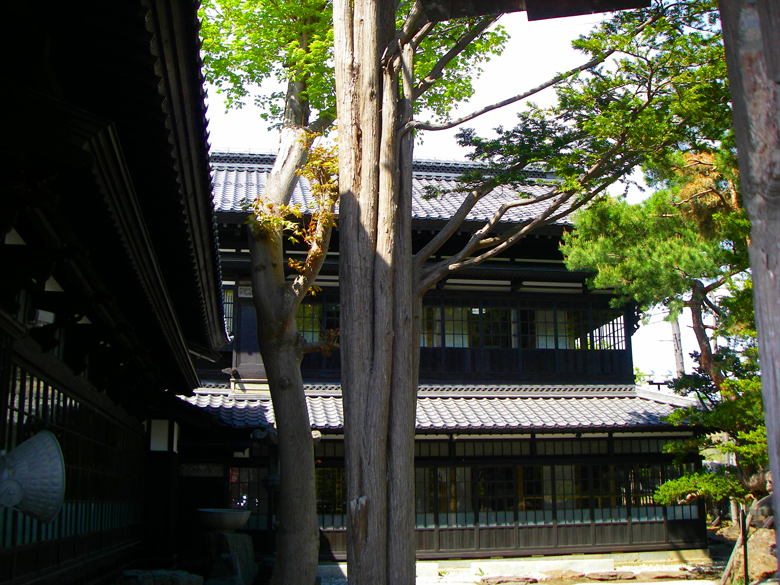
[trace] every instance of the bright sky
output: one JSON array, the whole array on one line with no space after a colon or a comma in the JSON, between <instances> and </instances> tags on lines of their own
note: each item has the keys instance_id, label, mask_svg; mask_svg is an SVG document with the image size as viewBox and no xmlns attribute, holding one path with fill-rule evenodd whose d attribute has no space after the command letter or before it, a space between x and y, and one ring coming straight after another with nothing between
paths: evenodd
<instances>
[{"instance_id":1,"label":"bright sky","mask_svg":"<svg viewBox=\"0 0 780 585\"><path fill-rule=\"evenodd\" d=\"M571 48L571 41L589 31L604 16L593 15L528 22L524 12L503 15L501 23L512 35L503 54L483 65L484 72L475 84L476 92L471 101L460 105L452 115L458 117L500 100L519 94L544 82L557 73L568 70L587 61L585 56ZM259 111L252 105L226 113L220 96L209 87L209 123L210 139L213 149L237 152L276 152L278 145L277 133L267 131L267 124L259 116ZM632 337L635 366L645 373L654 372L656 380L675 370L671 328L661 315L656 315ZM468 151L457 145L454 137L458 129L445 131L426 132L415 146L415 158L423 159L464 160ZM490 135L491 130L498 126L513 127L516 113L523 107L521 102L490 113L464 125L476 129L483 136ZM681 322L683 349L686 359L686 371L691 371L691 361L687 354L696 348L695 338L689 328L689 319ZM530 99L538 104L549 105L554 99L554 92L549 88Z\"/></svg>"}]
</instances>

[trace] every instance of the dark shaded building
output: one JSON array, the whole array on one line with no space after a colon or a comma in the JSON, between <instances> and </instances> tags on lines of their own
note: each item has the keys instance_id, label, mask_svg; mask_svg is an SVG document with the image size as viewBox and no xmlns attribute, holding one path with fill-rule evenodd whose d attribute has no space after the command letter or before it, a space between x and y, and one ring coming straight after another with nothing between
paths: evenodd
<instances>
[{"instance_id":1,"label":"dark shaded building","mask_svg":"<svg viewBox=\"0 0 780 585\"><path fill-rule=\"evenodd\" d=\"M0 447L9 452L44 428L54 433L63 449L67 479L64 508L50 525L11 509L0 509L0 583L89 583L110 581L121 568L140 565L170 567L177 556L178 436L181 425L214 426L213 420L175 398L199 386L194 359L219 359L218 349L227 341L223 318L216 234L211 197L207 138L199 53L197 4L188 0L119 0L66 3L48 1L11 4L4 8L3 52L6 56L0 212Z\"/></svg>"}]
</instances>

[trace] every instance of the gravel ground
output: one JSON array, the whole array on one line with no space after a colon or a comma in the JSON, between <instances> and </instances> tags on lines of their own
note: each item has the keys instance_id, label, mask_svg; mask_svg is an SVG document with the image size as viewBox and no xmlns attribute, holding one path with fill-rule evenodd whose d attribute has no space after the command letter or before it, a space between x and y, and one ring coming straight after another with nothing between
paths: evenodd
<instances>
[{"instance_id":1,"label":"gravel ground","mask_svg":"<svg viewBox=\"0 0 780 585\"><path fill-rule=\"evenodd\" d=\"M637 580L625 581L611 581L605 583L636 583L646 581L642 577L642 573L671 572L680 571L690 574L689 579L704 579L701 585L708 583L717 583L717 577L710 574L715 567L702 565L686 564L662 563L664 564L648 564L621 566L616 567L615 571L629 571L637 574ZM438 578L417 578L417 585L470 585L479 584L482 576L473 575L470 568L445 568L440 569ZM578 585L586 583L596 585L600 585L600 581L590 581L583 577L566 580L555 580L545 573L529 573L521 574L522 577L528 577L536 579L542 585ZM340 578L323 578L320 585L347 585L346 579ZM685 582L679 579L653 579L652 582L658 585L668 585Z\"/></svg>"}]
</instances>

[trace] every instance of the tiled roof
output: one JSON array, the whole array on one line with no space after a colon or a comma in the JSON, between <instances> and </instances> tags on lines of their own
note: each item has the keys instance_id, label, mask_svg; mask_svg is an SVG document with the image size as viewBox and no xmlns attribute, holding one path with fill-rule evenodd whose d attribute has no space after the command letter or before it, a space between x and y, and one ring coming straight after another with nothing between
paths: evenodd
<instances>
[{"instance_id":1,"label":"tiled roof","mask_svg":"<svg viewBox=\"0 0 780 585\"><path fill-rule=\"evenodd\" d=\"M244 201L252 200L263 192L270 167L268 159L270 155L234 155L232 159L224 156L212 157L213 179L213 192L215 208L218 212L242 213ZM413 194L412 211L414 219L440 221L448 219L453 215L466 195L454 191L459 187L455 179L465 169L471 167L475 163L451 163L428 161L421 161L416 163L416 170L413 181ZM484 221L490 218L502 204L517 200L519 193L509 187L498 187L477 203L468 216L466 221ZM537 216L550 205L548 201L510 209L501 220L506 223L517 223ZM306 210L313 202L309 185L305 179L298 177L290 205L299 205ZM551 187L544 185L529 185L522 188L523 193L533 198L551 192ZM531 177L546 178L545 174L540 172L530 172ZM442 194L435 197L427 196L431 188Z\"/></svg>"},{"instance_id":2,"label":"tiled roof","mask_svg":"<svg viewBox=\"0 0 780 585\"><path fill-rule=\"evenodd\" d=\"M496 431L500 430L523 431L606 429L624 429L671 426L662 421L662 417L671 413L675 407L669 404L628 393L610 396L528 397L517 396L485 397L419 397L417 405L417 429L440 431ZM232 426L253 428L264 427L275 422L270 398L243 398L205 393L182 399L211 413L224 423ZM341 396L306 396L312 428L319 430L339 430L344 427Z\"/></svg>"}]
</instances>

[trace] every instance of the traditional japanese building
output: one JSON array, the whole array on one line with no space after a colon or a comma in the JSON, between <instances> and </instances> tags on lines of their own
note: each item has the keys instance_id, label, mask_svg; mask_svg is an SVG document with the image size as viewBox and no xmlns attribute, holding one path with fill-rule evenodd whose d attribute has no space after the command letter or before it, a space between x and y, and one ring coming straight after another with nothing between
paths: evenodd
<instances>
[{"instance_id":1,"label":"traditional japanese building","mask_svg":"<svg viewBox=\"0 0 780 585\"><path fill-rule=\"evenodd\" d=\"M514 556L706 548L703 511L698 503L665 507L655 504L652 492L664 480L679 475L684 466L674 465L663 446L690 436L693 431L664 423L663 417L688 401L671 395L636 389L631 356L631 336L638 322L633 307L613 308L609 291L590 291L585 285L587 274L566 270L558 246L566 224L559 222L532 234L500 256L470 270L455 274L425 295L420 345L421 364L417 411L416 470L417 549L419 558ZM226 313L234 342L217 367L201 370L202 388L186 401L207 411L238 434L233 458L223 459L215 451L208 461L196 437L182 436L184 472L191 491L204 484L227 505L252 510L248 529L256 536L258 547L272 549L276 474L274 415L258 349L242 201L262 193L273 155L220 153L212 156ZM306 354L302 366L312 429L322 434L315 448L322 557L343 558L346 549L343 427L338 350L328 354ZM454 178L472 163L417 162L414 171L414 245L418 249L442 227L460 202ZM309 342L339 325L338 237L336 233L318 282L321 292L305 300L299 312L298 329ZM444 258L485 221L501 203L518 197L513 191L497 189L471 212L462 229L440 253ZM505 221L518 223L540 211L534 205L514 208ZM292 200L306 209L311 196L305 180L299 180ZM534 195L548 188L541 185L526 188ZM549 179L540 170L529 178ZM428 187L443 194L428 198Z\"/></svg>"},{"instance_id":2,"label":"traditional japanese building","mask_svg":"<svg viewBox=\"0 0 780 585\"><path fill-rule=\"evenodd\" d=\"M185 0L119 0L69 3L46 1L5 5L6 29L1 40L6 58L0 206L0 449L11 452L40 431L50 430L59 441L65 464L64 506L50 524L13 509L0 506L0 583L113 583L119 570L142 562L149 567L173 566L178 542L178 433L182 425L215 427L215 420L174 397L200 386L194 359L219 359L218 349L226 342L212 201L196 3Z\"/></svg>"}]
</instances>

